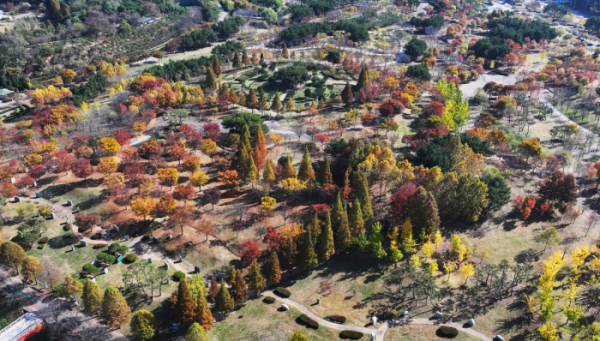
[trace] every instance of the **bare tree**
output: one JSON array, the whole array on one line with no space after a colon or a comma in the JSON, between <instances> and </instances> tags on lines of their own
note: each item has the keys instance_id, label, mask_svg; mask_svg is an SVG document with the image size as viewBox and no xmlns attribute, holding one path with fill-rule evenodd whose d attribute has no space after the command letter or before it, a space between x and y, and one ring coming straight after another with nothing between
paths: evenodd
<instances>
[{"instance_id":1,"label":"bare tree","mask_svg":"<svg viewBox=\"0 0 600 341\"><path fill-rule=\"evenodd\" d=\"M60 268L55 265L50 259L49 257L45 256L41 259L41 263L42 269L39 278L40 282L47 288L49 287L52 289L62 281L62 274Z\"/></svg>"},{"instance_id":2,"label":"bare tree","mask_svg":"<svg viewBox=\"0 0 600 341\"><path fill-rule=\"evenodd\" d=\"M586 222L587 228L585 236L587 237L588 234L591 229L594 228L597 222L598 216L598 212L591 210L586 219Z\"/></svg>"}]
</instances>

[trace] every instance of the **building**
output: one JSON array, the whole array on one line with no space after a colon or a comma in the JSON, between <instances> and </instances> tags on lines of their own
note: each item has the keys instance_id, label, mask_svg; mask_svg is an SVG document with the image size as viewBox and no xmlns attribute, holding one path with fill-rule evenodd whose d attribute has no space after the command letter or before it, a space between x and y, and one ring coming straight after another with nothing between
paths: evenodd
<instances>
[{"instance_id":1,"label":"building","mask_svg":"<svg viewBox=\"0 0 600 341\"><path fill-rule=\"evenodd\" d=\"M44 324L42 320L37 317L34 313L26 313L18 319L14 321L5 328L0 331L0 340L5 341L23 341L27 340L32 337L41 330Z\"/></svg>"}]
</instances>

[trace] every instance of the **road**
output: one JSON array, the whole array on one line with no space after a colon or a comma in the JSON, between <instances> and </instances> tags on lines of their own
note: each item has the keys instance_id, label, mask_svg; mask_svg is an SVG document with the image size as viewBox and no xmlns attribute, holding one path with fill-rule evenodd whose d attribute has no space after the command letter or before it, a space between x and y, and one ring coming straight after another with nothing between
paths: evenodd
<instances>
[{"instance_id":1,"label":"road","mask_svg":"<svg viewBox=\"0 0 600 341\"><path fill-rule=\"evenodd\" d=\"M312 319L316 321L321 325L331 329L343 331L346 330L350 330L360 332L369 335L376 335L376 341L384 341L384 337L387 330L393 327L408 324L446 326L453 327L460 331L471 335L483 341L492 341L492 339L482 333L470 328L465 328L461 325L456 323L437 320L438 319L415 319L409 318L392 320L386 323L384 323L377 329L338 324L327 321L314 314L305 306L295 301L277 296L271 291L264 291L263 295L275 298L289 306L297 309Z\"/></svg>"}]
</instances>

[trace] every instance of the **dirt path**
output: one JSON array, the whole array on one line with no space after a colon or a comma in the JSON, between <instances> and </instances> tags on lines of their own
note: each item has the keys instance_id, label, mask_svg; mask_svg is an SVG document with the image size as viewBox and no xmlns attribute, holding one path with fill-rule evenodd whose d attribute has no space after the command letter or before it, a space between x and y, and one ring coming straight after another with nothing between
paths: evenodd
<instances>
[{"instance_id":1,"label":"dirt path","mask_svg":"<svg viewBox=\"0 0 600 341\"><path fill-rule=\"evenodd\" d=\"M431 325L442 326L448 326L453 327L460 331L471 335L485 341L491 341L493 339L475 330L469 328L465 328L457 323L445 322L439 320L423 319L405 319L393 320L383 324L377 329L338 324L327 321L314 314L305 306L299 303L289 299L280 297L276 295L271 291L264 291L263 295L272 297L288 305L297 309L319 323L319 324L329 328L342 331L345 330L350 330L360 332L369 335L376 334L376 341L384 341L384 336L387 330L392 327L407 324Z\"/></svg>"}]
</instances>

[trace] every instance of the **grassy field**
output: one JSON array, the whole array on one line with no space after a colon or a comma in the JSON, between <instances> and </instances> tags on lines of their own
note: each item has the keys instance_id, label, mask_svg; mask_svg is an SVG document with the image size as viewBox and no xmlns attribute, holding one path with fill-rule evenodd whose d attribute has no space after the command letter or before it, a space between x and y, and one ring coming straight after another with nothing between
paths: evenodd
<instances>
[{"instance_id":1,"label":"grassy field","mask_svg":"<svg viewBox=\"0 0 600 341\"><path fill-rule=\"evenodd\" d=\"M402 326L398 326L388 329L385 335L385 341L407 340L414 341L436 341L447 340L447 338L441 337L436 334L437 326L421 325L406 325ZM452 340L463 341L474 341L479 339L468 334L459 332L459 335Z\"/></svg>"}]
</instances>

